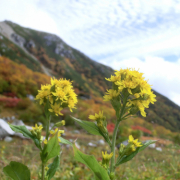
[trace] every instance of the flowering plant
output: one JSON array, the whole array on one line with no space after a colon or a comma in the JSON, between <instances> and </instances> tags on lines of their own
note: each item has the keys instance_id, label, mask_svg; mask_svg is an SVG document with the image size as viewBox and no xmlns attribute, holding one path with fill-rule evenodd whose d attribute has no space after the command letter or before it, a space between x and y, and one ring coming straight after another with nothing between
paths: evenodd
<instances>
[{"instance_id":1,"label":"flowering plant","mask_svg":"<svg viewBox=\"0 0 180 180\"><path fill-rule=\"evenodd\" d=\"M60 135L65 132L58 127L65 125L65 121L57 122L50 130L49 127L52 113L57 116L62 115L61 110L67 106L72 111L77 102L77 95L75 94L70 81L61 79L59 80L55 79L51 79L51 84L42 86L36 97L40 104L44 105L45 113L47 119L45 140L41 134L43 127L42 125L38 126L37 124L33 127L31 131L28 131L25 126L18 126L10 125L11 129L22 134L26 137L32 139L39 150L42 163L41 168L42 170L39 174L39 180L50 180L54 175L60 163L60 147L59 142L71 145L74 151L74 156L76 160L88 166L95 175L96 180L115 180L119 177L115 173L115 169L120 165L130 160L138 153L143 150L149 145L155 142L150 140L145 143L138 142L138 139L134 139L132 135L129 136L129 140L127 145L121 144L118 153L116 150L116 138L119 125L121 121L125 120L130 116L134 116L139 110L142 116L146 116L145 108L148 108L150 103L154 103L156 100L150 85L144 79L143 74L133 69L121 69L120 71L116 71L114 76L113 75L105 80L112 82L112 89L107 90L104 100L106 101L110 101L116 113L116 123L114 127L112 139L109 137L106 118L103 113L104 112L95 113L95 115L89 115L89 119L95 122L85 121L72 117L76 122L91 134L102 136L109 145L109 152L102 152L102 162L97 161L94 156L84 154L73 144L67 140L63 139ZM30 172L26 165L13 161L7 166L3 170L6 175L15 180L30 180ZM54 158L52 163L48 165L48 159ZM117 154L117 160L115 158Z\"/></svg>"},{"instance_id":2,"label":"flowering plant","mask_svg":"<svg viewBox=\"0 0 180 180\"><path fill-rule=\"evenodd\" d=\"M51 78L51 84L46 85L42 85L41 90L38 91L38 95L36 96L36 100L38 100L40 104L44 105L44 110L47 121L46 122L46 133L45 140L41 134L43 127L42 125L38 126L37 123L34 128L33 126L31 132L24 126L20 126L10 125L11 129L16 132L22 133L26 137L32 139L40 152L40 157L42 162L41 167L41 171L38 176L40 180L50 180L54 175L60 163L60 147L59 142L68 144L72 144L70 142L62 138L61 135L65 130L58 130L61 126L65 125L65 121L63 120L57 123L50 129L49 125L51 120L51 115L62 115L61 110L67 107L72 111L77 103L77 96L72 88L72 84L70 81L62 79L59 80ZM11 161L10 164L3 168L3 172L8 176L14 180L30 180L30 172L28 167L18 162ZM50 158L54 158L53 162L49 165L48 162Z\"/></svg>"},{"instance_id":3,"label":"flowering plant","mask_svg":"<svg viewBox=\"0 0 180 180\"><path fill-rule=\"evenodd\" d=\"M134 139L131 134L129 137L128 145L121 144L118 152L115 151L116 139L118 128L121 121L126 120L129 116L133 116L140 110L141 115L146 117L145 108L148 108L150 103L154 103L156 100L150 85L148 83L144 78L142 73L140 73L134 69L122 69L119 71L115 71L115 75L111 75L111 77L105 79L112 82L112 89L108 89L104 97L104 101L110 101L116 113L116 123L114 128L113 133L112 139L110 139L107 128L107 122L106 118L103 114L103 112L95 113L95 115L89 115L89 119L95 121L95 123L87 121L84 121L74 118L73 119L86 130L90 133L96 135L103 136L105 140L108 144L110 148L109 153L105 152L102 152L102 162L98 163L94 157L86 155L81 152L74 147L75 151L75 158L79 161L85 164L94 172L96 179L101 180L112 180L119 179L115 172L116 167L130 160L139 152L145 149L149 145L155 142L151 140L144 143L138 142L138 139ZM116 155L119 157L115 160Z\"/></svg>"}]
</instances>

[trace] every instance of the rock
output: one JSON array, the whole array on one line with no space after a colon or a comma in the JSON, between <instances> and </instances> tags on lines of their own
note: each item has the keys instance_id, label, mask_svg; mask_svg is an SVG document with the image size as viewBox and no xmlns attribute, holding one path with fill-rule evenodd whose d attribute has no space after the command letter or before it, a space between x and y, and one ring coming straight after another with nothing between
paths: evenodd
<instances>
[{"instance_id":1,"label":"rock","mask_svg":"<svg viewBox=\"0 0 180 180\"><path fill-rule=\"evenodd\" d=\"M147 147L151 148L155 148L156 146L156 144L154 143L152 144L151 144Z\"/></svg>"},{"instance_id":2,"label":"rock","mask_svg":"<svg viewBox=\"0 0 180 180\"><path fill-rule=\"evenodd\" d=\"M28 94L27 97L32 101L34 101L34 96L30 94Z\"/></svg>"},{"instance_id":3,"label":"rock","mask_svg":"<svg viewBox=\"0 0 180 180\"><path fill-rule=\"evenodd\" d=\"M33 40L30 40L26 45L27 50L28 49L35 48L36 45L35 44Z\"/></svg>"},{"instance_id":4,"label":"rock","mask_svg":"<svg viewBox=\"0 0 180 180\"><path fill-rule=\"evenodd\" d=\"M15 133L9 126L7 122L6 122L2 119L0 119L0 137L3 138L9 135L14 135Z\"/></svg>"},{"instance_id":5,"label":"rock","mask_svg":"<svg viewBox=\"0 0 180 180\"><path fill-rule=\"evenodd\" d=\"M98 144L104 145L105 143L106 142L102 139L98 141Z\"/></svg>"},{"instance_id":6,"label":"rock","mask_svg":"<svg viewBox=\"0 0 180 180\"><path fill-rule=\"evenodd\" d=\"M13 33L11 36L12 40L17 44L22 47L24 46L25 42L26 42L24 38L17 34Z\"/></svg>"},{"instance_id":7,"label":"rock","mask_svg":"<svg viewBox=\"0 0 180 180\"><path fill-rule=\"evenodd\" d=\"M76 130L74 130L73 133L76 134L80 134L80 131Z\"/></svg>"},{"instance_id":8,"label":"rock","mask_svg":"<svg viewBox=\"0 0 180 180\"><path fill-rule=\"evenodd\" d=\"M124 141L121 143L125 145L125 146L128 145L128 140Z\"/></svg>"},{"instance_id":9,"label":"rock","mask_svg":"<svg viewBox=\"0 0 180 180\"><path fill-rule=\"evenodd\" d=\"M98 145L91 143L93 142L89 142L88 145L92 147L96 147Z\"/></svg>"},{"instance_id":10,"label":"rock","mask_svg":"<svg viewBox=\"0 0 180 180\"><path fill-rule=\"evenodd\" d=\"M14 139L9 136L6 136L4 139L5 142L10 142Z\"/></svg>"},{"instance_id":11,"label":"rock","mask_svg":"<svg viewBox=\"0 0 180 180\"><path fill-rule=\"evenodd\" d=\"M160 147L156 147L156 150L162 152L162 148Z\"/></svg>"},{"instance_id":12,"label":"rock","mask_svg":"<svg viewBox=\"0 0 180 180\"><path fill-rule=\"evenodd\" d=\"M0 36L0 39L3 39L3 36Z\"/></svg>"}]
</instances>

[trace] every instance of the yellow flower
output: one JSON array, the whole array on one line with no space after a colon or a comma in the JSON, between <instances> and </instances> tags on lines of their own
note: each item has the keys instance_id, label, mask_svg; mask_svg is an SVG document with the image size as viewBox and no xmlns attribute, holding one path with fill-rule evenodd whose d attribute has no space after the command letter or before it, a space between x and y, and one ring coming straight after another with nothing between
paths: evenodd
<instances>
[{"instance_id":1,"label":"yellow flower","mask_svg":"<svg viewBox=\"0 0 180 180\"><path fill-rule=\"evenodd\" d=\"M44 128L42 127L44 126L40 125L39 128L37 124L34 125L36 126L31 128L36 131L38 131L36 130L40 131Z\"/></svg>"},{"instance_id":2,"label":"yellow flower","mask_svg":"<svg viewBox=\"0 0 180 180\"><path fill-rule=\"evenodd\" d=\"M48 171L49 169L48 165L47 167L46 165L45 170Z\"/></svg>"},{"instance_id":3,"label":"yellow flower","mask_svg":"<svg viewBox=\"0 0 180 180\"><path fill-rule=\"evenodd\" d=\"M44 141L44 144L48 144L46 143L48 142L46 138Z\"/></svg>"},{"instance_id":4,"label":"yellow flower","mask_svg":"<svg viewBox=\"0 0 180 180\"><path fill-rule=\"evenodd\" d=\"M72 88L73 88L72 83L71 81L64 79L60 79L58 80L54 78L51 78L51 84L41 86L41 90L38 90L38 93L36 97L36 100L39 100L40 105L41 104L50 103L51 107L48 111L53 112L57 115L62 115L60 112L63 108L68 107L72 111L73 107L74 109L77 102L77 96Z\"/></svg>"},{"instance_id":5,"label":"yellow flower","mask_svg":"<svg viewBox=\"0 0 180 180\"><path fill-rule=\"evenodd\" d=\"M104 118L103 114L103 110L102 113L100 110L99 114L95 113L95 115L89 115L89 119L94 120L103 119Z\"/></svg>"},{"instance_id":6,"label":"yellow flower","mask_svg":"<svg viewBox=\"0 0 180 180\"><path fill-rule=\"evenodd\" d=\"M102 150L102 155L104 160L110 160L113 155L113 152L112 152L109 154L108 155L106 150L105 154Z\"/></svg>"},{"instance_id":7,"label":"yellow flower","mask_svg":"<svg viewBox=\"0 0 180 180\"><path fill-rule=\"evenodd\" d=\"M106 95L102 98L104 98L104 101L110 101L112 99L117 97L118 95L119 97L120 92L112 89L108 89L110 90L107 90Z\"/></svg>"},{"instance_id":8,"label":"yellow flower","mask_svg":"<svg viewBox=\"0 0 180 180\"><path fill-rule=\"evenodd\" d=\"M59 134L57 134L58 136L59 137L60 137L62 133L63 135L64 131L65 130L58 130L58 129L57 127L54 131L52 130L51 129L50 134L52 134L52 137L50 139L57 133ZM61 142L59 138L58 138L58 141Z\"/></svg>"},{"instance_id":9,"label":"yellow flower","mask_svg":"<svg viewBox=\"0 0 180 180\"><path fill-rule=\"evenodd\" d=\"M63 115L60 111L64 108L60 107L61 106L57 103L56 102L53 106L51 103L51 109L47 109L51 112L54 112L56 116L61 115Z\"/></svg>"},{"instance_id":10,"label":"yellow flower","mask_svg":"<svg viewBox=\"0 0 180 180\"><path fill-rule=\"evenodd\" d=\"M129 137L129 141L127 142L134 144L135 147L141 147L142 145L140 141L139 143L137 138L136 141L131 134Z\"/></svg>"},{"instance_id":11,"label":"yellow flower","mask_svg":"<svg viewBox=\"0 0 180 180\"><path fill-rule=\"evenodd\" d=\"M116 86L112 85L114 89L109 89L104 97L104 101L110 101L114 98L118 96L119 94L123 96L119 96L121 97L125 97L124 96L129 98L128 101L127 105L129 108L129 112L131 107L133 107L131 108L137 107L141 113L141 115L145 117L146 116L145 109L145 108L149 108L149 104L151 103L154 104L156 95L154 94L151 88L151 85L147 83L149 82L143 77L143 73L141 73L137 71L134 69L129 68L127 69L120 69L120 71L115 71L115 76L111 76L111 78L105 80L107 80L113 82ZM118 87L118 92L117 90Z\"/></svg>"}]
</instances>

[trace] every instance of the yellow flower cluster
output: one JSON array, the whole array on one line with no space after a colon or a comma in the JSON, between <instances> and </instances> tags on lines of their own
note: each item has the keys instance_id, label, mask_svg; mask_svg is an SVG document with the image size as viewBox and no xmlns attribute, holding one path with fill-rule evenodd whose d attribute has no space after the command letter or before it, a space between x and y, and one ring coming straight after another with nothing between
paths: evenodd
<instances>
[{"instance_id":1,"label":"yellow flower cluster","mask_svg":"<svg viewBox=\"0 0 180 180\"><path fill-rule=\"evenodd\" d=\"M108 155L106 150L105 154L102 150L102 155L104 160L108 160L109 161L113 155L113 152L112 152L109 154Z\"/></svg>"},{"instance_id":2,"label":"yellow flower cluster","mask_svg":"<svg viewBox=\"0 0 180 180\"><path fill-rule=\"evenodd\" d=\"M94 120L97 122L97 125L99 129L103 134L107 134L108 133L107 128L107 123L106 118L103 114L103 110L102 113L100 110L99 114L95 113L95 115L89 115L89 119Z\"/></svg>"},{"instance_id":3,"label":"yellow flower cluster","mask_svg":"<svg viewBox=\"0 0 180 180\"><path fill-rule=\"evenodd\" d=\"M41 138L41 132L43 128L43 126L42 125L38 126L39 125L35 124L35 127L32 127L31 132L31 133L39 139Z\"/></svg>"},{"instance_id":4,"label":"yellow flower cluster","mask_svg":"<svg viewBox=\"0 0 180 180\"><path fill-rule=\"evenodd\" d=\"M62 133L63 135L64 131L65 130L58 130L58 128L57 128L53 131L52 129L50 132L51 136L52 135L49 139L49 140L57 133L58 133L57 136L60 137ZM44 141L44 144L48 144L46 143L48 142L46 138ZM60 142L61 142L59 137L58 140Z\"/></svg>"},{"instance_id":5,"label":"yellow flower cluster","mask_svg":"<svg viewBox=\"0 0 180 180\"><path fill-rule=\"evenodd\" d=\"M127 142L129 142L127 146L126 146L123 144L121 144L119 151L120 158L121 158L125 155L129 155L133 152L136 151L136 148L139 147L143 146L140 141L139 143L137 138L136 141L131 134L129 137L129 141Z\"/></svg>"},{"instance_id":6,"label":"yellow flower cluster","mask_svg":"<svg viewBox=\"0 0 180 180\"><path fill-rule=\"evenodd\" d=\"M112 151L109 155L106 150L106 152L104 152L102 150L102 157L103 155L102 163L100 163L102 166L103 167L106 169L109 167L109 164L111 157L112 159L113 153Z\"/></svg>"},{"instance_id":7,"label":"yellow flower cluster","mask_svg":"<svg viewBox=\"0 0 180 180\"><path fill-rule=\"evenodd\" d=\"M145 109L146 108L148 108L150 103L155 104L153 103L157 100L155 98L156 96L153 92L150 85L148 83L144 78L142 73L139 72L134 69L129 68L127 69L122 69L119 71L115 71L115 75L113 76L112 74L110 78L106 78L106 80L111 81L113 84L113 89L109 89L104 97L105 102L106 101L110 101L117 98L117 97L120 98L121 96L119 95L124 95L123 93L127 92L126 95L128 94L129 99L128 100L127 107L135 109L135 108L139 110L141 113L141 115L145 117L146 116ZM132 114L134 113L131 110Z\"/></svg>"},{"instance_id":8,"label":"yellow flower cluster","mask_svg":"<svg viewBox=\"0 0 180 180\"><path fill-rule=\"evenodd\" d=\"M38 95L36 96L36 100L39 100L40 104L46 104L47 100L48 101L50 102L50 106L49 111L55 113L55 115L62 115L62 113L60 112L63 108L68 107L72 111L73 107L74 109L77 102L77 96L72 88L73 88L72 84L73 83L68 80L64 79L60 79L58 80L54 78L51 78L51 84L43 85L41 86L41 90L38 90Z\"/></svg>"},{"instance_id":9,"label":"yellow flower cluster","mask_svg":"<svg viewBox=\"0 0 180 180\"><path fill-rule=\"evenodd\" d=\"M139 143L137 138L136 141L131 134L129 137L129 138L128 142L134 146L131 146L133 150L134 152L136 148L137 147L141 147L142 145L140 141Z\"/></svg>"}]
</instances>

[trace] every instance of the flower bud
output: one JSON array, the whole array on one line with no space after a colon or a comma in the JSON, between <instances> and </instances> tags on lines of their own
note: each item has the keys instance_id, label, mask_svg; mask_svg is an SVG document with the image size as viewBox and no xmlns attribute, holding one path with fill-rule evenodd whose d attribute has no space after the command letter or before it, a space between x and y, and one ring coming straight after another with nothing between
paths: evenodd
<instances>
[{"instance_id":1,"label":"flower bud","mask_svg":"<svg viewBox=\"0 0 180 180\"><path fill-rule=\"evenodd\" d=\"M132 106L131 110L130 108L130 114L132 115L136 114L139 110L139 108L135 106Z\"/></svg>"},{"instance_id":2,"label":"flower bud","mask_svg":"<svg viewBox=\"0 0 180 180\"><path fill-rule=\"evenodd\" d=\"M143 96L143 100L147 100L149 97L149 95L148 94L144 94Z\"/></svg>"},{"instance_id":3,"label":"flower bud","mask_svg":"<svg viewBox=\"0 0 180 180\"><path fill-rule=\"evenodd\" d=\"M101 121L97 123L97 125L99 129L103 134L107 134L108 132L108 131L104 124L103 125L103 121Z\"/></svg>"},{"instance_id":4,"label":"flower bud","mask_svg":"<svg viewBox=\"0 0 180 180\"><path fill-rule=\"evenodd\" d=\"M115 180L115 173L113 172L111 172L109 176L110 178L110 180Z\"/></svg>"},{"instance_id":5,"label":"flower bud","mask_svg":"<svg viewBox=\"0 0 180 180\"><path fill-rule=\"evenodd\" d=\"M57 127L64 126L65 124L65 120L60 121L62 122L58 122L54 125Z\"/></svg>"},{"instance_id":6,"label":"flower bud","mask_svg":"<svg viewBox=\"0 0 180 180\"><path fill-rule=\"evenodd\" d=\"M37 134L35 130L33 128L31 131L32 135L37 136Z\"/></svg>"},{"instance_id":7,"label":"flower bud","mask_svg":"<svg viewBox=\"0 0 180 180\"><path fill-rule=\"evenodd\" d=\"M125 145L121 143L119 150L119 154L121 155L123 153Z\"/></svg>"},{"instance_id":8,"label":"flower bud","mask_svg":"<svg viewBox=\"0 0 180 180\"><path fill-rule=\"evenodd\" d=\"M140 87L140 86L139 84L136 88L132 89L131 90L132 94L139 93L141 92Z\"/></svg>"}]
</instances>

